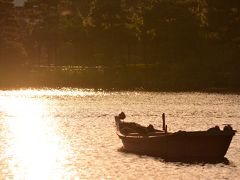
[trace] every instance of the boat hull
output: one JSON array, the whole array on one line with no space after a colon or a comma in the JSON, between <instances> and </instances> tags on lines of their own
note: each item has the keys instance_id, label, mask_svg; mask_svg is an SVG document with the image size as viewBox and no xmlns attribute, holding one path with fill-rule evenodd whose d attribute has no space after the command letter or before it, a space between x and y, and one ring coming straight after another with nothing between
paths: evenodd
<instances>
[{"instance_id":1,"label":"boat hull","mask_svg":"<svg viewBox=\"0 0 240 180\"><path fill-rule=\"evenodd\" d=\"M215 160L224 158L225 155L228 149L234 134L232 133L226 133L221 131L220 133L216 134L207 133L203 132L190 132L180 133L166 134L155 136L130 136L118 135L122 141L124 149L128 151L140 154L144 154L154 156L158 156L166 159L175 160L185 160L189 159L194 160Z\"/></svg>"}]
</instances>

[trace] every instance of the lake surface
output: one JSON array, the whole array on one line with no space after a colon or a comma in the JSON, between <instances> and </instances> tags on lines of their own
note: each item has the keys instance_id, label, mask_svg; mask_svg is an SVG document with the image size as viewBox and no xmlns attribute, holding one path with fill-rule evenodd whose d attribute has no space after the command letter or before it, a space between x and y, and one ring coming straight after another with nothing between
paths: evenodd
<instances>
[{"instance_id":1,"label":"lake surface","mask_svg":"<svg viewBox=\"0 0 240 180\"><path fill-rule=\"evenodd\" d=\"M229 161L228 165L224 163L213 164L207 163L199 163L193 164L166 162L158 158L125 153L121 151L122 143L115 133L114 116L123 111L127 114L127 121L135 121L144 125L152 124L156 127L161 128L161 114L165 112L168 131L189 130L205 130L216 125L231 124L236 130L240 131L240 95L229 94L187 93L165 93L143 92L109 92L78 89L27 89L23 90L8 90L0 91L0 179L91 179L215 179L238 179L240 175L240 137L238 132L234 137L226 156Z\"/></svg>"}]
</instances>

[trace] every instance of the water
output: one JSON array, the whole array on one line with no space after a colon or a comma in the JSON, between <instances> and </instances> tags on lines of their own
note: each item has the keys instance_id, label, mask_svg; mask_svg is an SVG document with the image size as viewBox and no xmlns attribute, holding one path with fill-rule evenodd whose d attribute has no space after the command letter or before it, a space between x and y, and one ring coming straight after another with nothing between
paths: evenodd
<instances>
[{"instance_id":1,"label":"water","mask_svg":"<svg viewBox=\"0 0 240 180\"><path fill-rule=\"evenodd\" d=\"M161 127L161 114L165 112L169 131L186 130L203 130L216 125L231 124L236 130L240 131L240 96L227 94L189 93L164 93L142 92L109 92L75 89L63 89L59 90L47 89L28 89L22 90L0 91L0 179L124 179L237 179L240 175L240 138L238 132L234 137L226 157L230 164L220 163L216 164L204 163L191 164L181 163L165 162L160 158L127 154L119 150L123 146L115 133L114 120L113 116L124 110L127 115L127 120L139 122L144 125L152 124L156 127Z\"/></svg>"}]
</instances>

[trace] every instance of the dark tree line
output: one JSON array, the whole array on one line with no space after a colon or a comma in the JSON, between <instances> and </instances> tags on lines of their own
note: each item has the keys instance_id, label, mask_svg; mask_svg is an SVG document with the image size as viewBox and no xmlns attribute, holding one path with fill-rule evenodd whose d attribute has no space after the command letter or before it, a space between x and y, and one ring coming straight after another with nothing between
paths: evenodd
<instances>
[{"instance_id":1,"label":"dark tree line","mask_svg":"<svg viewBox=\"0 0 240 180\"><path fill-rule=\"evenodd\" d=\"M3 64L7 66L7 65L16 64L22 64L21 59L26 59L27 55L25 48L22 43L22 37L20 32L18 31L20 26L19 25L17 20L16 19L16 15L14 14L14 10L13 1L9 0L0 0L0 64L2 68Z\"/></svg>"},{"instance_id":2,"label":"dark tree line","mask_svg":"<svg viewBox=\"0 0 240 180\"><path fill-rule=\"evenodd\" d=\"M235 77L239 77L240 65L240 0L234 0L119 0L27 0L23 8L14 8L11 1L0 0L0 64L25 65L51 65L60 66L64 65L95 66L113 67L134 66L142 64L147 65L153 65L168 74L181 75L187 77L197 72L202 76L207 73L216 72L227 77L231 73Z\"/></svg>"}]
</instances>

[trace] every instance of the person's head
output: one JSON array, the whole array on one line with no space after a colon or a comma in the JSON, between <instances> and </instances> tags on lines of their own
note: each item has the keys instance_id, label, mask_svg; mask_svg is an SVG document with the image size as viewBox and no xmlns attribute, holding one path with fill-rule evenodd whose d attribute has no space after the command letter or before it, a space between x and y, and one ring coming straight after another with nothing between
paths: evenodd
<instances>
[{"instance_id":1,"label":"person's head","mask_svg":"<svg viewBox=\"0 0 240 180\"><path fill-rule=\"evenodd\" d=\"M147 128L148 131L153 131L154 129L153 125L151 123Z\"/></svg>"},{"instance_id":2,"label":"person's head","mask_svg":"<svg viewBox=\"0 0 240 180\"><path fill-rule=\"evenodd\" d=\"M119 118L123 120L124 118L125 120L126 116L124 112L122 112L118 115L119 117Z\"/></svg>"}]
</instances>

